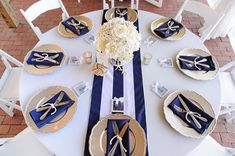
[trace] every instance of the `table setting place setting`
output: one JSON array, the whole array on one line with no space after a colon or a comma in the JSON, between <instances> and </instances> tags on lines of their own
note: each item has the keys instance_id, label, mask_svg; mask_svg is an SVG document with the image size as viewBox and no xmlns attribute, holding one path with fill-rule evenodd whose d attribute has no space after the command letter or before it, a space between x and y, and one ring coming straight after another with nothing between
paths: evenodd
<instances>
[{"instance_id":1,"label":"table setting place setting","mask_svg":"<svg viewBox=\"0 0 235 156\"><path fill-rule=\"evenodd\" d=\"M81 56L70 56L61 46L54 44L44 44L29 51L24 60L24 70L31 74L43 76L49 74L62 71L63 66L70 65L80 65L82 64L91 65L91 71L94 75L93 84L88 84L85 80L75 85L72 89L64 86L51 86L39 91L28 101L25 112L25 117L27 125L36 132L41 133L54 133L66 126L73 117L79 107L78 100L86 91L91 90L90 111L87 129L85 140L85 144L84 155L101 156L143 156L148 155L147 132L147 128L145 110L146 105L143 86L142 71L142 64L147 68L152 62L153 57L151 53L144 53L141 58L141 36L139 30L139 24L138 11L130 8L120 7L116 7L110 9L104 10L101 23L96 36L89 34L93 27L92 20L85 16L72 16L59 23L57 30L61 37L76 39L82 37L91 45L95 42L97 50L95 54L95 62L92 62L92 52L87 51ZM163 85L158 82L154 82L149 88L158 96L165 99L162 105L166 121L170 124L173 129L183 136L196 139L205 137L213 131L216 123L216 117L213 109L210 103L201 95L194 91L181 89L170 91ZM175 58L158 58L161 67L170 67L180 71L187 76L195 81L209 81L213 79L217 76L219 70L219 66L214 56L203 50L190 48L179 51ZM186 29L183 24L172 18L162 18L152 21L149 29L153 35L144 40L144 46L147 48L154 45L156 41L161 40L165 42L176 42L184 37L186 33ZM105 95L106 83L112 83L112 99L108 99L109 102L103 104L102 99ZM129 88L130 92L133 92L133 102L128 103L125 98L124 87ZM102 117L102 111L110 113ZM125 79L133 83L124 84ZM177 67L174 67L174 62Z\"/></svg>"}]
</instances>

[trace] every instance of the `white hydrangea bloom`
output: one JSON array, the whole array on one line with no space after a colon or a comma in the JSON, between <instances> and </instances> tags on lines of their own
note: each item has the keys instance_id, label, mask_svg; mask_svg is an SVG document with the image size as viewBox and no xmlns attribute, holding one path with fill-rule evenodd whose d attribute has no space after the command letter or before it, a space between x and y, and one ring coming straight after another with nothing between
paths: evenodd
<instances>
[{"instance_id":1,"label":"white hydrangea bloom","mask_svg":"<svg viewBox=\"0 0 235 156\"><path fill-rule=\"evenodd\" d=\"M125 21L124 18L114 18L109 21L101 26L98 31L97 50L102 53L105 53L110 58L114 59L118 59L121 61L127 61L133 58L133 52L138 50L140 46L141 37L133 23L129 21Z\"/></svg>"}]
</instances>

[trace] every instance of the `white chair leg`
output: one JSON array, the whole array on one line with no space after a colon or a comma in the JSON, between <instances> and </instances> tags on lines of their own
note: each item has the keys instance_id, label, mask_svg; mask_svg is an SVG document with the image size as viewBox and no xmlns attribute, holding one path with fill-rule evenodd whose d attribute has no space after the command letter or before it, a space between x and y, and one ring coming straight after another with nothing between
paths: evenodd
<instances>
[{"instance_id":1,"label":"white chair leg","mask_svg":"<svg viewBox=\"0 0 235 156\"><path fill-rule=\"evenodd\" d=\"M234 111L235 111L235 107L230 107L232 106L228 107L225 107L225 109L220 111L220 115L222 115L230 113Z\"/></svg>"},{"instance_id":2,"label":"white chair leg","mask_svg":"<svg viewBox=\"0 0 235 156\"><path fill-rule=\"evenodd\" d=\"M235 114L231 113L229 114L227 114L225 118L226 122L230 122L228 123L233 122L231 121L235 118Z\"/></svg>"},{"instance_id":3,"label":"white chair leg","mask_svg":"<svg viewBox=\"0 0 235 156\"><path fill-rule=\"evenodd\" d=\"M17 102L15 101L8 101L4 99L0 99L0 108L2 108L9 116L13 117L14 115L13 110L16 109L20 110L21 112L21 107L15 103Z\"/></svg>"},{"instance_id":4,"label":"white chair leg","mask_svg":"<svg viewBox=\"0 0 235 156\"><path fill-rule=\"evenodd\" d=\"M179 16L175 17L175 21L176 20L180 22L182 22L182 15L177 15Z\"/></svg>"},{"instance_id":5,"label":"white chair leg","mask_svg":"<svg viewBox=\"0 0 235 156\"><path fill-rule=\"evenodd\" d=\"M114 8L115 5L114 2L115 4L114 0L111 0L111 8Z\"/></svg>"},{"instance_id":6,"label":"white chair leg","mask_svg":"<svg viewBox=\"0 0 235 156\"><path fill-rule=\"evenodd\" d=\"M14 115L13 111L9 109L9 107L4 104L0 104L0 108L5 112L11 117L15 116Z\"/></svg>"},{"instance_id":7,"label":"white chair leg","mask_svg":"<svg viewBox=\"0 0 235 156\"><path fill-rule=\"evenodd\" d=\"M1 102L9 107L11 107L11 106L15 108L16 109L21 110L21 107L20 106L15 103L17 102L11 102L7 100L3 99L0 99L0 103Z\"/></svg>"}]
</instances>

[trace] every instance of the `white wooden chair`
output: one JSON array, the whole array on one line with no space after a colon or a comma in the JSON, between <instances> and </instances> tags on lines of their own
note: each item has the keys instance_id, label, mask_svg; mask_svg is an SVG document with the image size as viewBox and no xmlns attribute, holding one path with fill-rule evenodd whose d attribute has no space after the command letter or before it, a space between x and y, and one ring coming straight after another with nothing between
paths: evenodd
<instances>
[{"instance_id":1,"label":"white wooden chair","mask_svg":"<svg viewBox=\"0 0 235 156\"><path fill-rule=\"evenodd\" d=\"M16 109L21 110L19 105L16 104L16 103L19 99L19 81L21 72L23 65L23 64L5 52L0 49L0 54L2 61L6 68L5 69L0 80L0 108L4 110L8 115L12 116L14 115L13 110L14 109ZM17 66L15 67L14 68L11 64L11 63L15 65Z\"/></svg>"},{"instance_id":2,"label":"white wooden chair","mask_svg":"<svg viewBox=\"0 0 235 156\"><path fill-rule=\"evenodd\" d=\"M27 128L13 138L7 138L7 142L6 140L1 146L0 144L0 156L54 156L53 154L46 149L46 147L44 147L34 135L32 131L28 128ZM0 140L2 140L1 138Z\"/></svg>"},{"instance_id":3,"label":"white wooden chair","mask_svg":"<svg viewBox=\"0 0 235 156\"><path fill-rule=\"evenodd\" d=\"M111 1L111 7L109 7L109 4L105 1L107 0L103 0L103 9L105 9L114 8L115 6L115 0L108 0ZM131 0L131 8L134 9L138 10L139 4L139 0Z\"/></svg>"},{"instance_id":4,"label":"white wooden chair","mask_svg":"<svg viewBox=\"0 0 235 156\"><path fill-rule=\"evenodd\" d=\"M30 26L39 39L41 38L43 34L42 33L40 29L36 26L33 25L32 21L36 19L38 16L47 11L59 8L61 8L63 12L62 14L62 18L63 20L68 18L69 16L69 15L64 6L61 0L40 0L38 1L32 5L25 11L24 12L21 8L20 10L23 15Z\"/></svg>"},{"instance_id":5,"label":"white wooden chair","mask_svg":"<svg viewBox=\"0 0 235 156\"><path fill-rule=\"evenodd\" d=\"M235 81L235 61L233 61L223 66L220 70L219 76L220 80L221 92L221 104L223 108L220 113L220 115L222 115L226 114L226 121L230 122L231 121L235 118Z\"/></svg>"},{"instance_id":6,"label":"white wooden chair","mask_svg":"<svg viewBox=\"0 0 235 156\"><path fill-rule=\"evenodd\" d=\"M211 37L210 36L210 35L215 28L218 24L222 18L223 16L215 11L211 8L205 4L204 3L193 0L185 0L183 4L179 10L176 16L175 17L176 20L181 21L182 19L182 15L181 15L184 10L187 11L197 14L202 17L204 18L205 22L202 28L199 29L199 31L199 34L202 41L203 42ZM204 30L202 31L200 31L200 30Z\"/></svg>"},{"instance_id":7,"label":"white wooden chair","mask_svg":"<svg viewBox=\"0 0 235 156\"><path fill-rule=\"evenodd\" d=\"M144 0L146 1L153 5L158 7L162 7L163 1L164 0Z\"/></svg>"},{"instance_id":8,"label":"white wooden chair","mask_svg":"<svg viewBox=\"0 0 235 156\"><path fill-rule=\"evenodd\" d=\"M216 141L211 137L209 136L208 135L199 146L189 154L186 156L207 156L205 155L210 156L233 156L235 153L235 149L231 148L224 147L222 146Z\"/></svg>"}]
</instances>

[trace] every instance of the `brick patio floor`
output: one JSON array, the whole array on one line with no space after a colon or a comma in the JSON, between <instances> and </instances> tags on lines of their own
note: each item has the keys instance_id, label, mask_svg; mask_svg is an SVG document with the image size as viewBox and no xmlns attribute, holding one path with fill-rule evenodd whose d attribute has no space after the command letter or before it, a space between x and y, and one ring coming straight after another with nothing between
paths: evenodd
<instances>
[{"instance_id":1,"label":"brick patio floor","mask_svg":"<svg viewBox=\"0 0 235 156\"><path fill-rule=\"evenodd\" d=\"M38 40L30 28L21 14L19 9L26 9L37 0L11 0L10 3L15 11L16 15L20 22L18 28L14 29L9 29L0 15L0 48L7 52L21 61L23 60L27 52L34 47ZM219 38L207 41L205 43L206 46L210 51L217 59L220 65L221 66L235 59L235 55L231 46L228 38L226 37L224 38ZM0 108L0 137L10 137L14 136L24 129L26 127L21 111L16 111L15 117L8 117ZM231 147L235 147L235 127L233 124L226 124L223 118L219 118L217 125L213 133L211 134L217 141L223 145ZM82 1L79 5L76 0L63 0L64 4L70 15L75 15L95 10L102 9L102 0L80 0ZM144 0L140 0L140 9L143 10L149 11L163 15L167 17L174 17L176 13L181 5L183 0L164 0L163 7L159 8L155 7L150 4L145 2ZM44 32L52 28L58 24L60 21L61 10L53 10L55 11L50 11L42 15L35 20L35 24L37 24L41 29ZM186 27L196 34L198 29L202 26L203 20L197 16L187 12L183 14L183 22ZM4 69L1 63L0 72ZM204 2L206 0L200 0Z\"/></svg>"}]
</instances>

